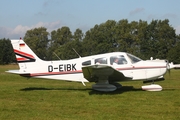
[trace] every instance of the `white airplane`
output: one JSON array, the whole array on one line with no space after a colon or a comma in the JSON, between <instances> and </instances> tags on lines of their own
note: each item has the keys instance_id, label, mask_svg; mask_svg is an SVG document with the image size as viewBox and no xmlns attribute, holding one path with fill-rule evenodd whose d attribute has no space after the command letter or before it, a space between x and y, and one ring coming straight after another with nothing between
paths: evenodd
<instances>
[{"instance_id":1,"label":"white airplane","mask_svg":"<svg viewBox=\"0 0 180 120\"><path fill-rule=\"evenodd\" d=\"M49 79L82 82L84 86L86 82L96 82L92 85L92 89L99 91L113 91L123 86L116 82L129 81L142 80L145 82L153 82L157 80L161 80L166 72L168 66L166 62L162 62L144 61L137 57L125 52L115 52L103 54L95 55L68 60L44 61L37 57L37 56L28 46L22 39L17 40L11 40L15 55L19 66L19 70L12 70L6 71L10 73L18 74L24 77L43 78ZM142 90L155 91L162 91L162 86L155 84L151 84L153 85L148 85L142 86Z\"/></svg>"}]
</instances>

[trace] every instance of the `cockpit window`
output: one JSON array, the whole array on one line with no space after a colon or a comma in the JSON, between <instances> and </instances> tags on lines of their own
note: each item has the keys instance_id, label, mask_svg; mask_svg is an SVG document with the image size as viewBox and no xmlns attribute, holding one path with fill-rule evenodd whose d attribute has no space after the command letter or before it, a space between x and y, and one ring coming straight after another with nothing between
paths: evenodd
<instances>
[{"instance_id":1,"label":"cockpit window","mask_svg":"<svg viewBox=\"0 0 180 120\"><path fill-rule=\"evenodd\" d=\"M110 57L110 61L111 65L118 65L127 64L127 61L123 55L118 55L120 56L114 56Z\"/></svg>"},{"instance_id":2,"label":"cockpit window","mask_svg":"<svg viewBox=\"0 0 180 120\"><path fill-rule=\"evenodd\" d=\"M135 63L141 61L141 59L137 57L130 54L127 54L127 55L130 59L132 63Z\"/></svg>"},{"instance_id":3,"label":"cockpit window","mask_svg":"<svg viewBox=\"0 0 180 120\"><path fill-rule=\"evenodd\" d=\"M91 65L91 60L89 60L82 63L83 66L90 65Z\"/></svg>"},{"instance_id":4,"label":"cockpit window","mask_svg":"<svg viewBox=\"0 0 180 120\"><path fill-rule=\"evenodd\" d=\"M107 64L107 58L97 58L99 59L95 59L95 64Z\"/></svg>"}]
</instances>

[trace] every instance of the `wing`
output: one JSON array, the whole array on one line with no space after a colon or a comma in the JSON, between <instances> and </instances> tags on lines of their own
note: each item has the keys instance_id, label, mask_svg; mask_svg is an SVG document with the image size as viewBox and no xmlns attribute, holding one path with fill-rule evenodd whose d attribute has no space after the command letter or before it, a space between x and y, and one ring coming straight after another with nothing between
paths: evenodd
<instances>
[{"instance_id":1,"label":"wing","mask_svg":"<svg viewBox=\"0 0 180 120\"><path fill-rule=\"evenodd\" d=\"M133 79L129 77L125 77L123 73L119 71L118 71L112 67L107 65L99 64L97 65L93 65L82 67L82 69L84 77L85 78L90 82L97 82L101 80L103 81L105 80L109 80L109 82L114 82L128 80Z\"/></svg>"}]
</instances>

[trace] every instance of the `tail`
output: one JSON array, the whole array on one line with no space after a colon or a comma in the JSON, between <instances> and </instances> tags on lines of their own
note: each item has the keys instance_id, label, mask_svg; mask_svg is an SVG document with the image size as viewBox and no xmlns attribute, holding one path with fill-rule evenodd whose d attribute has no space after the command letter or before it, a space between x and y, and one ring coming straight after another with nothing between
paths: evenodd
<instances>
[{"instance_id":1,"label":"tail","mask_svg":"<svg viewBox=\"0 0 180 120\"><path fill-rule=\"evenodd\" d=\"M20 69L18 70L11 70L7 71L7 72L19 74L21 75L22 74L27 74L31 72L33 71L31 70L35 70L32 68L34 68L42 61L28 46L22 39L18 40L11 40L11 42L16 58L18 64Z\"/></svg>"},{"instance_id":2,"label":"tail","mask_svg":"<svg viewBox=\"0 0 180 120\"><path fill-rule=\"evenodd\" d=\"M13 47L14 52L16 56L16 59L18 63L24 63L33 62L40 61L42 60L38 58L36 54L32 51L24 41L20 39L21 40L11 40L11 43Z\"/></svg>"}]
</instances>

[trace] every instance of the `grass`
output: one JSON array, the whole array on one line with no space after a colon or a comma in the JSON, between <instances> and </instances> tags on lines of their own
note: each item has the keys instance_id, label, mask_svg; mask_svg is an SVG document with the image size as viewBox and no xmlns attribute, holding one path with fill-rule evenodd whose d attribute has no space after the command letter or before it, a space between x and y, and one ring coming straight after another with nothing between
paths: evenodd
<instances>
[{"instance_id":1,"label":"grass","mask_svg":"<svg viewBox=\"0 0 180 120\"><path fill-rule=\"evenodd\" d=\"M4 66L0 66L0 119L3 120L9 119L18 120L70 120L68 119L82 120L86 119L87 120L98 120L105 119L110 120L123 119L128 120L132 119L137 120L153 120L151 119L159 120L163 119L164 120L176 120L180 119L180 114L179 116L180 108L180 70L172 70L170 76L168 74L165 76L166 80L161 82L156 82L163 87L163 91L159 92L150 92L141 90L142 81L130 82L126 82L120 83L124 86L123 88L110 93L105 93L94 91L90 88L93 83L87 83L87 86L85 87L80 83L40 79L27 79L17 75L7 73L3 72L10 69L15 69L19 68L15 65L6 65Z\"/></svg>"}]
</instances>

